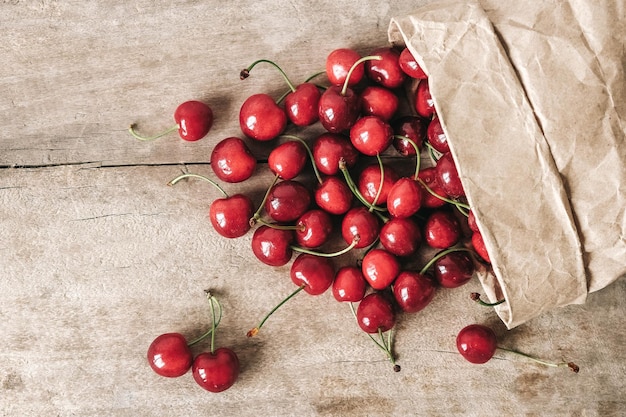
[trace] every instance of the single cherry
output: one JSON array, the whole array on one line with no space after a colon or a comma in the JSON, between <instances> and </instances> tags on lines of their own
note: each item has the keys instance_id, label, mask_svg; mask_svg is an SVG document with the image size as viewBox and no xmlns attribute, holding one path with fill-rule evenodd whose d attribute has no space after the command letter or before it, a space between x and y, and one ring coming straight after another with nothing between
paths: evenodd
<instances>
[{"instance_id":1,"label":"single cherry","mask_svg":"<svg viewBox=\"0 0 626 417\"><path fill-rule=\"evenodd\" d=\"M410 77L416 79L424 79L428 78L427 76L409 49L405 47L400 54L399 61L399 65L405 74Z\"/></svg>"},{"instance_id":2,"label":"single cherry","mask_svg":"<svg viewBox=\"0 0 626 417\"><path fill-rule=\"evenodd\" d=\"M447 195L452 198L459 198L465 196L465 192L458 173L452 154L449 152L444 154L443 154L436 164L437 180Z\"/></svg>"},{"instance_id":3,"label":"single cherry","mask_svg":"<svg viewBox=\"0 0 626 417\"><path fill-rule=\"evenodd\" d=\"M468 215L467 220L469 229L473 232L479 232L479 229L477 224L475 215L474 211L470 209Z\"/></svg>"},{"instance_id":4,"label":"single cherry","mask_svg":"<svg viewBox=\"0 0 626 417\"><path fill-rule=\"evenodd\" d=\"M445 205L446 192L438 182L435 167L428 167L420 170L418 176L420 184L423 188L422 197L423 195L422 206L428 208L439 208Z\"/></svg>"},{"instance_id":5,"label":"single cherry","mask_svg":"<svg viewBox=\"0 0 626 417\"><path fill-rule=\"evenodd\" d=\"M140 140L154 140L172 132L178 129L179 136L186 141L196 141L207 135L213 124L214 119L212 109L206 104L199 101L191 100L183 103L178 106L174 113L174 118L176 125L163 132L151 137L145 137L136 133L134 124L130 126L129 131L131 135Z\"/></svg>"},{"instance_id":6,"label":"single cherry","mask_svg":"<svg viewBox=\"0 0 626 417\"><path fill-rule=\"evenodd\" d=\"M393 286L393 291L395 299L398 304L403 311L409 313L414 313L422 310L432 301L435 295L436 289L435 281L428 275L424 273L413 271L402 271L397 277Z\"/></svg>"},{"instance_id":7,"label":"single cherry","mask_svg":"<svg viewBox=\"0 0 626 417\"><path fill-rule=\"evenodd\" d=\"M321 96L318 105L318 115L320 122L325 129L332 133L340 133L349 130L356 121L360 113L361 107L360 96L350 88L344 90L339 86L329 86Z\"/></svg>"},{"instance_id":8,"label":"single cherry","mask_svg":"<svg viewBox=\"0 0 626 417\"><path fill-rule=\"evenodd\" d=\"M369 79L389 89L394 89L402 86L406 78L406 75L399 65L400 52L395 49L387 47L382 47L374 50L370 55L375 56L380 56L381 60L373 60L365 62L365 72Z\"/></svg>"},{"instance_id":9,"label":"single cherry","mask_svg":"<svg viewBox=\"0 0 626 417\"><path fill-rule=\"evenodd\" d=\"M400 272L400 264L397 258L387 250L376 248L367 252L367 253L362 260L362 271L363 275L371 287L377 290L382 290L390 287L393 282Z\"/></svg>"},{"instance_id":10,"label":"single cherry","mask_svg":"<svg viewBox=\"0 0 626 417\"><path fill-rule=\"evenodd\" d=\"M257 160L252 154L244 140L238 137L229 137L222 140L216 144L211 153L210 164L213 171L220 180L231 183L235 183L244 181L250 178L254 172L257 164Z\"/></svg>"},{"instance_id":11,"label":"single cherry","mask_svg":"<svg viewBox=\"0 0 626 417\"><path fill-rule=\"evenodd\" d=\"M385 249L396 256L405 257L415 254L421 245L421 231L416 221L412 218L392 218L383 225L380 231L380 242Z\"/></svg>"},{"instance_id":12,"label":"single cherry","mask_svg":"<svg viewBox=\"0 0 626 417\"><path fill-rule=\"evenodd\" d=\"M418 212L421 207L423 198L422 193L422 187L412 178L406 177L402 177L395 182L389 190L387 197L386 204L390 215L397 218L406 218L411 216Z\"/></svg>"},{"instance_id":13,"label":"single cherry","mask_svg":"<svg viewBox=\"0 0 626 417\"><path fill-rule=\"evenodd\" d=\"M350 139L354 147L360 152L369 156L374 156L383 153L391 144L393 140L393 131L390 125L382 119L376 116L363 116L356 121L350 130Z\"/></svg>"},{"instance_id":14,"label":"single cherry","mask_svg":"<svg viewBox=\"0 0 626 417\"><path fill-rule=\"evenodd\" d=\"M327 212L320 209L311 209L303 214L296 222L295 237L297 244L305 248L315 248L319 247L328 241L333 229L331 216Z\"/></svg>"},{"instance_id":15,"label":"single cherry","mask_svg":"<svg viewBox=\"0 0 626 417\"><path fill-rule=\"evenodd\" d=\"M335 175L340 171L339 167L339 163L342 159L348 168L353 167L356 163L360 154L353 146L348 137L339 134L325 133L317 137L314 142L312 148L313 159L320 172L327 175Z\"/></svg>"},{"instance_id":16,"label":"single cherry","mask_svg":"<svg viewBox=\"0 0 626 417\"><path fill-rule=\"evenodd\" d=\"M450 247L458 243L461 237L461 232L460 225L456 217L451 212L442 210L438 210L431 213L425 222L423 235L425 240L428 245L434 248L445 249Z\"/></svg>"},{"instance_id":17,"label":"single cherry","mask_svg":"<svg viewBox=\"0 0 626 417\"><path fill-rule=\"evenodd\" d=\"M399 97L391 90L381 86L372 85L364 88L360 95L361 99L361 114L367 116L376 116L385 121L388 122L392 119L399 107Z\"/></svg>"},{"instance_id":18,"label":"single cherry","mask_svg":"<svg viewBox=\"0 0 626 417\"><path fill-rule=\"evenodd\" d=\"M430 93L429 83L427 79L422 79L418 84L415 95L415 109L420 116L427 118L431 118L435 112L435 107L434 102Z\"/></svg>"},{"instance_id":19,"label":"single cherry","mask_svg":"<svg viewBox=\"0 0 626 417\"><path fill-rule=\"evenodd\" d=\"M475 270L474 263L467 251L454 251L443 256L436 260L434 264L434 276L441 286L447 288L455 288L463 285L470 281L473 276Z\"/></svg>"},{"instance_id":20,"label":"single cherry","mask_svg":"<svg viewBox=\"0 0 626 417\"><path fill-rule=\"evenodd\" d=\"M287 124L287 116L284 109L277 104L268 94L260 93L251 96L245 100L240 109L239 118L240 128L245 135L253 139L260 141L268 141L273 139L280 135L285 129Z\"/></svg>"},{"instance_id":21,"label":"single cherry","mask_svg":"<svg viewBox=\"0 0 626 417\"><path fill-rule=\"evenodd\" d=\"M191 350L185 337L179 333L167 333L159 336L150 344L147 354L149 365L158 375L166 377L178 377L184 375L191 368L193 357Z\"/></svg>"},{"instance_id":22,"label":"single cherry","mask_svg":"<svg viewBox=\"0 0 626 417\"><path fill-rule=\"evenodd\" d=\"M251 242L252 249L255 256L263 263L272 266L282 266L288 263L292 257L293 251L291 245L294 240L294 234L293 230L281 229L274 228L267 225L261 225L254 231Z\"/></svg>"},{"instance_id":23,"label":"single cherry","mask_svg":"<svg viewBox=\"0 0 626 417\"><path fill-rule=\"evenodd\" d=\"M357 186L358 190L361 195L368 203L383 206L387 203L388 196L394 184L399 180L399 176L395 170L389 164L382 164L382 173L380 164L370 164L363 169L359 175Z\"/></svg>"},{"instance_id":24,"label":"single cherry","mask_svg":"<svg viewBox=\"0 0 626 417\"><path fill-rule=\"evenodd\" d=\"M336 274L332 286L333 297L338 301L343 302L357 302L362 300L365 295L367 287L366 281L362 273L361 269L355 266L344 266L339 269Z\"/></svg>"},{"instance_id":25,"label":"single cherry","mask_svg":"<svg viewBox=\"0 0 626 417\"><path fill-rule=\"evenodd\" d=\"M480 231L473 231L471 238L471 242L474 249L477 254L487 263L491 263L489 255L485 245L483 237Z\"/></svg>"},{"instance_id":26,"label":"single cherry","mask_svg":"<svg viewBox=\"0 0 626 417\"><path fill-rule=\"evenodd\" d=\"M311 295L319 295L323 293L331 286L335 276L335 270L331 259L327 257L322 257L306 253L302 253L295 258L290 270L290 276L293 283L299 286L304 286L304 291Z\"/></svg>"},{"instance_id":27,"label":"single cherry","mask_svg":"<svg viewBox=\"0 0 626 417\"><path fill-rule=\"evenodd\" d=\"M277 222L291 222L296 220L309 209L311 202L311 194L308 187L296 180L285 180L279 182L272 186L265 201L264 207L268 215Z\"/></svg>"},{"instance_id":28,"label":"single cherry","mask_svg":"<svg viewBox=\"0 0 626 417\"><path fill-rule=\"evenodd\" d=\"M302 142L295 140L290 140L279 145L272 149L268 158L268 165L270 170L285 180L291 180L300 174L306 165L308 158L308 153L306 147Z\"/></svg>"},{"instance_id":29,"label":"single cherry","mask_svg":"<svg viewBox=\"0 0 626 417\"><path fill-rule=\"evenodd\" d=\"M450 151L449 145L447 140L447 136L443 130L439 117L435 114L429 124L426 132L428 141L431 146L436 150L441 153L446 153Z\"/></svg>"},{"instance_id":30,"label":"single cherry","mask_svg":"<svg viewBox=\"0 0 626 417\"><path fill-rule=\"evenodd\" d=\"M342 220L341 229L342 236L345 242L349 244L353 242L357 236L359 240L355 247L358 248L364 248L374 243L379 235L380 226L377 216L364 207L360 206L351 209L345 214Z\"/></svg>"},{"instance_id":31,"label":"single cherry","mask_svg":"<svg viewBox=\"0 0 626 417\"><path fill-rule=\"evenodd\" d=\"M361 55L353 49L345 48L340 48L332 51L327 55L325 68L327 77L331 84L338 86L342 85L345 83L351 68L361 59ZM348 80L348 85L353 86L359 83L363 77L365 72L364 65L361 63L354 68Z\"/></svg>"},{"instance_id":32,"label":"single cherry","mask_svg":"<svg viewBox=\"0 0 626 417\"><path fill-rule=\"evenodd\" d=\"M365 296L358 305L356 314L358 324L363 331L370 334L374 333L385 332L391 329L395 325L396 319L392 304L384 295L379 292L374 292Z\"/></svg>"},{"instance_id":33,"label":"single cherry","mask_svg":"<svg viewBox=\"0 0 626 417\"><path fill-rule=\"evenodd\" d=\"M197 355L193 362L192 371L194 379L198 385L210 392L216 393L224 391L231 387L235 383L238 378L240 370L240 365L238 357L232 349L224 347L220 347L212 352L204 352Z\"/></svg>"},{"instance_id":34,"label":"single cherry","mask_svg":"<svg viewBox=\"0 0 626 417\"><path fill-rule=\"evenodd\" d=\"M458 334L456 338L456 345L459 352L465 359L474 364L483 364L490 360L494 355L497 348L497 338L492 329L486 326L477 324L473 324L463 328Z\"/></svg>"},{"instance_id":35,"label":"single cherry","mask_svg":"<svg viewBox=\"0 0 626 417\"><path fill-rule=\"evenodd\" d=\"M402 156L408 156L406 157L416 156L416 149L408 140L412 141L421 150L426 134L428 123L427 119L417 116L403 116L392 122L392 128L394 133L393 146Z\"/></svg>"},{"instance_id":36,"label":"single cherry","mask_svg":"<svg viewBox=\"0 0 626 417\"><path fill-rule=\"evenodd\" d=\"M315 190L314 196L316 204L322 209L327 212L334 215L341 215L346 213L352 206L354 195L345 181L335 176L329 176L324 178L320 184L318 184Z\"/></svg>"}]
</instances>

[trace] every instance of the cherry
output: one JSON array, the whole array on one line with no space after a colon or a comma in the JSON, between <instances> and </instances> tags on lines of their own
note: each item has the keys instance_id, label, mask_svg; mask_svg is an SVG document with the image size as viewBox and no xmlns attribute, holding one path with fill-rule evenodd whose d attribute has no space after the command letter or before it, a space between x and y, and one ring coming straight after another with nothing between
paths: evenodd
<instances>
[{"instance_id":1,"label":"cherry","mask_svg":"<svg viewBox=\"0 0 626 417\"><path fill-rule=\"evenodd\" d=\"M386 204L390 192L394 184L399 180L399 176L393 168L389 165L382 164L382 173L380 164L370 164L363 169L360 174L358 180L358 190L361 196L369 203L382 205Z\"/></svg>"},{"instance_id":2,"label":"cherry","mask_svg":"<svg viewBox=\"0 0 626 417\"><path fill-rule=\"evenodd\" d=\"M380 228L378 218L365 207L359 206L351 209L345 214L342 220L341 229L342 236L346 243L352 243L357 236L359 238L359 242L354 246L357 248L364 248L374 243L378 237Z\"/></svg>"},{"instance_id":3,"label":"cherry","mask_svg":"<svg viewBox=\"0 0 626 417\"><path fill-rule=\"evenodd\" d=\"M393 286L393 293L396 301L400 307L404 312L411 313L419 312L427 306L433 299L436 291L436 286L433 279L425 273L413 271L401 271L397 277Z\"/></svg>"},{"instance_id":4,"label":"cherry","mask_svg":"<svg viewBox=\"0 0 626 417\"><path fill-rule=\"evenodd\" d=\"M240 365L238 357L234 351L229 348L222 347L210 352L204 352L197 355L193 362L192 371L194 379L198 385L210 392L216 393L224 391L231 387L235 383L238 378L240 370Z\"/></svg>"},{"instance_id":5,"label":"cherry","mask_svg":"<svg viewBox=\"0 0 626 417\"><path fill-rule=\"evenodd\" d=\"M402 86L406 78L406 74L402 70L399 64L400 53L395 49L387 47L382 47L374 50L371 55L376 56L380 56L381 60L373 60L365 62L365 71L368 78L381 85L387 88L393 89Z\"/></svg>"},{"instance_id":6,"label":"cherry","mask_svg":"<svg viewBox=\"0 0 626 417\"><path fill-rule=\"evenodd\" d=\"M427 79L422 79L418 84L415 95L415 109L420 116L427 118L431 118L435 112L434 102L430 93L429 84Z\"/></svg>"},{"instance_id":7,"label":"cherry","mask_svg":"<svg viewBox=\"0 0 626 417\"><path fill-rule=\"evenodd\" d=\"M291 245L294 240L294 234L293 230L281 229L274 228L267 225L261 225L253 233L251 244L254 255L263 263L272 266L282 266L288 263L292 257L293 251Z\"/></svg>"},{"instance_id":8,"label":"cherry","mask_svg":"<svg viewBox=\"0 0 626 417\"><path fill-rule=\"evenodd\" d=\"M302 127L311 125L319 119L318 111L321 94L317 86L311 83L306 82L299 85L290 93L285 97L285 108L288 118L294 125Z\"/></svg>"},{"instance_id":9,"label":"cherry","mask_svg":"<svg viewBox=\"0 0 626 417\"><path fill-rule=\"evenodd\" d=\"M129 131L131 135L140 140L154 140L172 132L177 129L180 136L184 141L196 141L207 135L213 124L214 119L212 109L206 104L199 101L192 100L184 102L177 107L174 113L174 118L176 125L163 132L151 137L144 137L136 133L134 124L130 126Z\"/></svg>"},{"instance_id":10,"label":"cherry","mask_svg":"<svg viewBox=\"0 0 626 417\"><path fill-rule=\"evenodd\" d=\"M477 324L473 324L463 328L458 334L456 338L456 345L459 352L465 359L474 364L483 364L490 360L494 355L497 348L497 338L492 329L486 326Z\"/></svg>"},{"instance_id":11,"label":"cherry","mask_svg":"<svg viewBox=\"0 0 626 417\"><path fill-rule=\"evenodd\" d=\"M331 216L325 211L318 209L313 209L306 212L297 220L295 234L296 242L301 246L307 248L316 248L327 242L333 229Z\"/></svg>"},{"instance_id":12,"label":"cherry","mask_svg":"<svg viewBox=\"0 0 626 417\"><path fill-rule=\"evenodd\" d=\"M410 77L416 79L424 79L428 78L424 71L417 62L415 58L408 48L405 47L400 54L399 61L399 65L402 70Z\"/></svg>"},{"instance_id":13,"label":"cherry","mask_svg":"<svg viewBox=\"0 0 626 417\"><path fill-rule=\"evenodd\" d=\"M338 215L345 214L352 206L354 195L347 184L339 178L335 176L328 176L322 180L315 190L314 198L317 205L322 209L331 214Z\"/></svg>"},{"instance_id":14,"label":"cherry","mask_svg":"<svg viewBox=\"0 0 626 417\"><path fill-rule=\"evenodd\" d=\"M431 213L425 222L423 235L427 244L434 248L446 249L454 245L460 240L461 236L460 224L455 216L448 211L438 210Z\"/></svg>"},{"instance_id":15,"label":"cherry","mask_svg":"<svg viewBox=\"0 0 626 417\"><path fill-rule=\"evenodd\" d=\"M390 121L398 109L399 103L398 96L392 91L386 88L379 86L369 86L364 88L360 95L361 99L361 111L362 115L376 116L385 121Z\"/></svg>"},{"instance_id":16,"label":"cherry","mask_svg":"<svg viewBox=\"0 0 626 417\"><path fill-rule=\"evenodd\" d=\"M327 257L322 257L306 253L302 253L293 261L290 271L290 275L293 283L299 286L304 286L304 291L311 295L319 295L323 293L331 286L335 276L335 270L331 260Z\"/></svg>"},{"instance_id":17,"label":"cherry","mask_svg":"<svg viewBox=\"0 0 626 417\"><path fill-rule=\"evenodd\" d=\"M428 141L431 146L436 150L441 153L446 153L450 151L449 145L447 140L447 136L443 130L439 117L435 114L429 124L426 132Z\"/></svg>"},{"instance_id":18,"label":"cherry","mask_svg":"<svg viewBox=\"0 0 626 417\"><path fill-rule=\"evenodd\" d=\"M251 226L249 220L254 211L253 203L248 196L241 194L237 194L230 196L221 188L221 186L209 178L198 174L187 173L179 176L167 183L172 186L181 180L187 178L197 178L210 183L222 193L224 197L216 199L211 203L209 210L209 218L214 229L222 236L228 238L235 238L243 236L250 230Z\"/></svg>"},{"instance_id":19,"label":"cherry","mask_svg":"<svg viewBox=\"0 0 626 417\"><path fill-rule=\"evenodd\" d=\"M210 164L213 171L220 180L231 183L235 183L244 181L251 177L255 170L257 162L246 143L240 137L228 137L216 144L211 153Z\"/></svg>"},{"instance_id":20,"label":"cherry","mask_svg":"<svg viewBox=\"0 0 626 417\"><path fill-rule=\"evenodd\" d=\"M321 173L328 175L336 175L339 171L339 163L342 158L348 168L355 165L359 157L359 153L354 147L348 138L342 135L329 133L324 133L317 137L313 144L312 150L314 162Z\"/></svg>"},{"instance_id":21,"label":"cherry","mask_svg":"<svg viewBox=\"0 0 626 417\"><path fill-rule=\"evenodd\" d=\"M329 53L326 59L326 64L325 68L327 77L331 84L338 86L342 85L345 83L351 68L361 59L361 55L357 52L348 48L340 48L334 50ZM348 85L353 86L359 83L363 77L365 72L364 65L359 63L352 71L348 80Z\"/></svg>"},{"instance_id":22,"label":"cherry","mask_svg":"<svg viewBox=\"0 0 626 417\"><path fill-rule=\"evenodd\" d=\"M324 91L320 98L318 106L318 115L320 122L325 129L332 133L340 133L346 131L351 128L356 121L360 113L361 106L360 101L360 96L354 92L351 88L343 89L339 86L331 86Z\"/></svg>"},{"instance_id":23,"label":"cherry","mask_svg":"<svg viewBox=\"0 0 626 417\"><path fill-rule=\"evenodd\" d=\"M242 132L247 136L258 141L268 141L273 139L280 135L285 129L287 124L287 116L283 108L278 105L268 94L260 93L251 96L245 100L241 107L239 115L239 121Z\"/></svg>"},{"instance_id":24,"label":"cherry","mask_svg":"<svg viewBox=\"0 0 626 417\"><path fill-rule=\"evenodd\" d=\"M406 218L411 216L418 212L421 207L423 197L422 196L422 189L419 184L414 179L407 177L402 177L395 182L389 190L387 197L386 204L390 215L397 218Z\"/></svg>"},{"instance_id":25,"label":"cherry","mask_svg":"<svg viewBox=\"0 0 626 417\"><path fill-rule=\"evenodd\" d=\"M293 180L284 180L273 185L270 190L265 201L264 207L268 215L277 222L290 222L296 220L308 210L311 203L311 195L309 189L299 181Z\"/></svg>"},{"instance_id":26,"label":"cherry","mask_svg":"<svg viewBox=\"0 0 626 417\"><path fill-rule=\"evenodd\" d=\"M353 266L344 266L339 269L336 274L332 286L333 297L338 301L343 302L358 302L365 296L367 284L360 268Z\"/></svg>"},{"instance_id":27,"label":"cherry","mask_svg":"<svg viewBox=\"0 0 626 417\"><path fill-rule=\"evenodd\" d=\"M467 220L469 229L473 232L479 232L479 229L476 220L475 215L473 210L469 210Z\"/></svg>"},{"instance_id":28,"label":"cherry","mask_svg":"<svg viewBox=\"0 0 626 417\"><path fill-rule=\"evenodd\" d=\"M390 146L393 140L393 131L390 125L382 119L376 116L363 116L354 123L350 130L350 139L354 147L360 152L369 156L374 156L383 152Z\"/></svg>"},{"instance_id":29,"label":"cherry","mask_svg":"<svg viewBox=\"0 0 626 417\"><path fill-rule=\"evenodd\" d=\"M400 263L394 255L383 249L376 248L369 251L362 259L362 274L373 289L380 290L387 288L391 285L400 272Z\"/></svg>"},{"instance_id":30,"label":"cherry","mask_svg":"<svg viewBox=\"0 0 626 417\"><path fill-rule=\"evenodd\" d=\"M190 369L193 359L193 355L185 337L179 333L167 333L159 336L149 345L147 356L150 367L160 376L169 377L178 377L184 375Z\"/></svg>"},{"instance_id":31,"label":"cherry","mask_svg":"<svg viewBox=\"0 0 626 417\"><path fill-rule=\"evenodd\" d=\"M308 154L305 146L302 142L295 140L291 140L283 143L272 149L268 158L268 165L271 170L285 180L290 180L298 176L305 166L308 158Z\"/></svg>"},{"instance_id":32,"label":"cherry","mask_svg":"<svg viewBox=\"0 0 626 417\"><path fill-rule=\"evenodd\" d=\"M424 118L416 116L404 116L392 122L392 128L394 133L393 146L402 156L416 156L416 149L409 141L410 139L420 150L426 135L428 123Z\"/></svg>"},{"instance_id":33,"label":"cherry","mask_svg":"<svg viewBox=\"0 0 626 417\"><path fill-rule=\"evenodd\" d=\"M447 195L452 198L457 198L465 196L465 192L458 173L452 154L449 152L444 154L443 154L436 164L437 180Z\"/></svg>"},{"instance_id":34,"label":"cherry","mask_svg":"<svg viewBox=\"0 0 626 417\"><path fill-rule=\"evenodd\" d=\"M374 333L385 332L391 329L395 325L396 319L392 304L386 297L379 292L374 292L365 296L360 302L357 308L356 314L358 324L363 331L370 334Z\"/></svg>"},{"instance_id":35,"label":"cherry","mask_svg":"<svg viewBox=\"0 0 626 417\"><path fill-rule=\"evenodd\" d=\"M383 225L380 231L380 242L385 249L396 256L405 257L412 255L417 252L420 246L422 238L420 229L417 223L411 218L392 218Z\"/></svg>"},{"instance_id":36,"label":"cherry","mask_svg":"<svg viewBox=\"0 0 626 417\"><path fill-rule=\"evenodd\" d=\"M428 208L440 208L446 204L445 198L446 194L444 190L438 182L435 167L430 167L420 170L418 176L418 181L422 186L424 190L422 193L423 199L422 206Z\"/></svg>"},{"instance_id":37,"label":"cherry","mask_svg":"<svg viewBox=\"0 0 626 417\"><path fill-rule=\"evenodd\" d=\"M437 259L434 264L434 276L441 286L447 288L455 288L465 284L472 278L475 270L474 264L472 259L466 251L454 251L456 252L451 252Z\"/></svg>"},{"instance_id":38,"label":"cherry","mask_svg":"<svg viewBox=\"0 0 626 417\"><path fill-rule=\"evenodd\" d=\"M480 231L473 231L471 238L471 242L474 249L479 256L487 263L491 263L490 258L483 239L482 235Z\"/></svg>"}]
</instances>

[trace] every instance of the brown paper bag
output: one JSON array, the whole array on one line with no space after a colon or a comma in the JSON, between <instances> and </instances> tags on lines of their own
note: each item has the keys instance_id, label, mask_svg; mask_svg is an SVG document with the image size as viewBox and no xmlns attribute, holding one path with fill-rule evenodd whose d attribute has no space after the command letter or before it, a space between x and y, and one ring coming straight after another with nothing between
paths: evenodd
<instances>
[{"instance_id":1,"label":"brown paper bag","mask_svg":"<svg viewBox=\"0 0 626 417\"><path fill-rule=\"evenodd\" d=\"M447 0L427 6L410 15L391 19L388 38L392 44L409 48L428 75L430 90L445 131L470 205L474 211L492 261L493 273L478 274L490 300L507 299L495 309L508 328L514 327L552 308L585 301L587 293L601 289L626 274L626 83L625 76L626 5L624 0L587 0L518 2L494 0Z\"/></svg>"}]
</instances>

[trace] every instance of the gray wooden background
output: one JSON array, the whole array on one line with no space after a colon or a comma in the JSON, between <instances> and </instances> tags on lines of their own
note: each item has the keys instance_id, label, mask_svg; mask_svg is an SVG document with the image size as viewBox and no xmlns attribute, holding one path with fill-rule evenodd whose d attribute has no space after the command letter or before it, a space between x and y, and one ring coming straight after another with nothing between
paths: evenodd
<instances>
[{"instance_id":1,"label":"gray wooden background","mask_svg":"<svg viewBox=\"0 0 626 417\"><path fill-rule=\"evenodd\" d=\"M526 415L609 416L626 415L624 332L626 281L622 279L589 297L587 304L558 309L508 332L492 311L472 304L467 293L481 289L476 281L458 290L440 291L426 311L400 319L395 341L402 372L393 373L379 350L356 327L348 307L335 302L329 292L319 297L300 295L271 318L256 339L247 339L244 334L278 301L295 288L288 277L288 266L273 269L257 263L250 251L250 236L235 240L222 239L211 228L206 219L208 204L219 195L205 183L191 181L167 188L166 183L183 169L212 176L208 161L213 146L224 137L240 135L237 117L239 106L248 95L259 92L279 95L286 89L280 76L266 66L244 82L239 80L239 70L258 58L275 59L296 82L323 68L325 57L335 47L352 47L363 53L385 44L389 18L411 12L426 1L193 1L147 1L5 0L0 3L0 331L0 414L8 416L290 416L452 416ZM216 343L237 349L243 368L236 386L218 395L199 389L189 374L177 379L159 378L147 365L145 355L149 343L160 333L177 331L193 337L203 332L211 321L202 290L210 288L220 296L225 310ZM473 322L492 324L505 345L553 360L570 359L580 364L581 373L543 367L501 352L484 366L468 364L455 352L454 339L459 329ZM188 99L204 99L215 109L215 125L209 136L196 143L182 142L175 134L149 144L132 139L125 129L134 121L150 132L171 126L174 107ZM258 201L272 178L262 163L253 179L243 184L226 186L227 191L245 191ZM261 161L265 152L259 147L255 152Z\"/></svg>"}]
</instances>

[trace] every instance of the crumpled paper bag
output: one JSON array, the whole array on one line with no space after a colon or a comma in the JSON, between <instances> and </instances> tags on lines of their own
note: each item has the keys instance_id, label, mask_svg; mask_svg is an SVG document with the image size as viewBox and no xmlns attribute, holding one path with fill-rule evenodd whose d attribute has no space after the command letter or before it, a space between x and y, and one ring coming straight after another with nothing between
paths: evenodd
<instances>
[{"instance_id":1,"label":"crumpled paper bag","mask_svg":"<svg viewBox=\"0 0 626 417\"><path fill-rule=\"evenodd\" d=\"M391 19L388 38L392 44L409 48L429 77L429 86L463 184L492 261L492 273L478 273L484 290L492 301L503 298L507 301L496 308L497 313L509 329L555 307L584 302L588 293L601 289L626 274L626 84L625 75L626 5L624 0L575 0L551 2L533 1L518 2L494 0L448 0L429 5L410 15Z\"/></svg>"}]
</instances>

